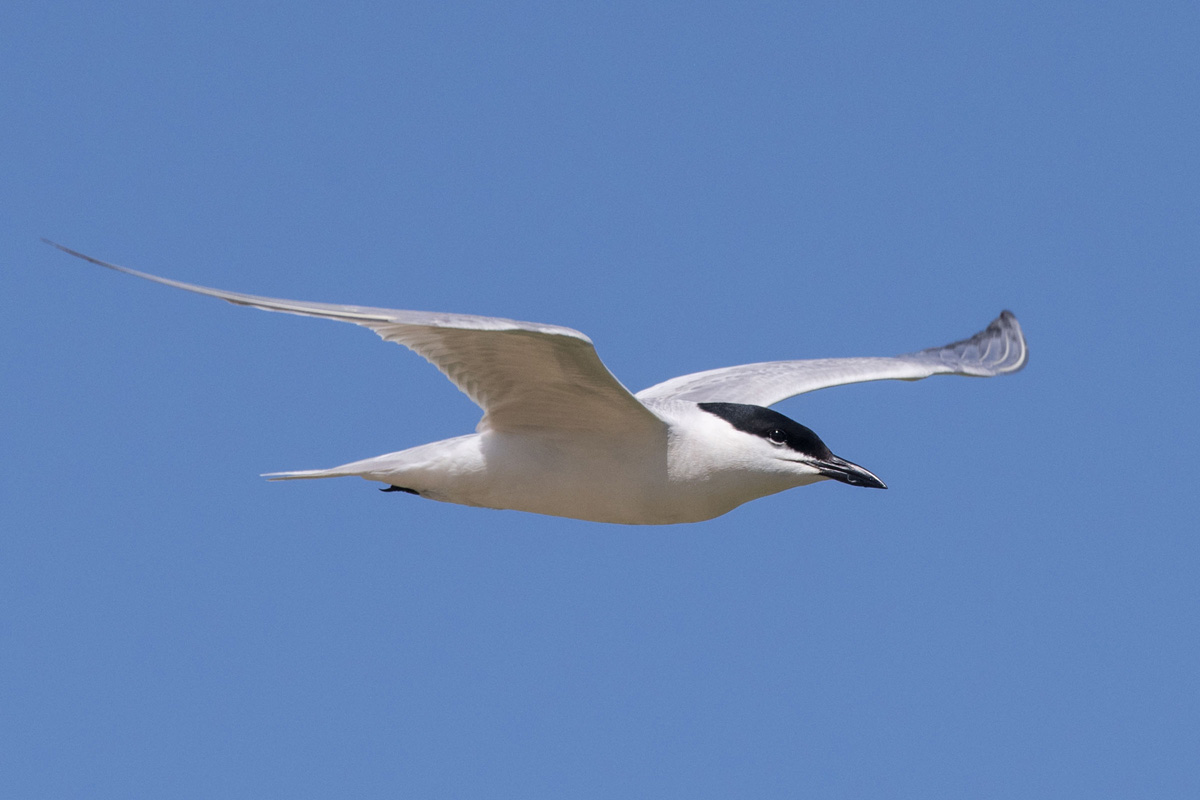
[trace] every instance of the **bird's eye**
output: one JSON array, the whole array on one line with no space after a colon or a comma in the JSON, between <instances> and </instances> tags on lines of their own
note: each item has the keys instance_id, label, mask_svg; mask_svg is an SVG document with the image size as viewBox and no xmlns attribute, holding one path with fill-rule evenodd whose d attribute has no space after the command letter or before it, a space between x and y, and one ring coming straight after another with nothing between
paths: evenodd
<instances>
[{"instance_id":1,"label":"bird's eye","mask_svg":"<svg viewBox=\"0 0 1200 800\"><path fill-rule=\"evenodd\" d=\"M767 437L773 444L783 444L787 438L785 433L777 428L769 432Z\"/></svg>"}]
</instances>

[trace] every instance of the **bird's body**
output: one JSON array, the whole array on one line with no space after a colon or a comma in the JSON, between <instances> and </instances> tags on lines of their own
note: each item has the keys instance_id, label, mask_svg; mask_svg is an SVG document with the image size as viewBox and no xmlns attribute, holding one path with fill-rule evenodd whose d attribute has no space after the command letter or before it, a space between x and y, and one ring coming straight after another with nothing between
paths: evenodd
<instances>
[{"instance_id":1,"label":"bird's body","mask_svg":"<svg viewBox=\"0 0 1200 800\"><path fill-rule=\"evenodd\" d=\"M663 419L658 430L627 435L538 432L516 434L491 430L423 445L330 469L288 473L272 476L291 479L357 476L403 488L427 498L459 504L625 524L665 524L695 522L719 516L748 501L821 479L819 475L798 475L787 469L765 469L772 462L760 462L741 450L742 438L720 418L700 410L698 404L675 401L651 401L647 406Z\"/></svg>"},{"instance_id":2,"label":"bird's body","mask_svg":"<svg viewBox=\"0 0 1200 800\"><path fill-rule=\"evenodd\" d=\"M326 469L268 474L278 480L357 476L427 498L447 502L612 523L663 524L694 522L717 517L750 500L829 478L857 486L887 487L870 472L832 454L815 433L765 406L800 393L841 384L884 379L915 380L937 374L989 376L1020 370L1028 354L1016 317L1005 311L984 331L962 342L893 358L824 359L743 365L680 376L632 395L604 368L587 336L568 328L496 318L290 301L241 294L181 283L125 268L55 245L74 256L128 274L251 307L350 322L372 329L385 339L403 344L429 360L485 411L475 433Z\"/></svg>"}]
</instances>

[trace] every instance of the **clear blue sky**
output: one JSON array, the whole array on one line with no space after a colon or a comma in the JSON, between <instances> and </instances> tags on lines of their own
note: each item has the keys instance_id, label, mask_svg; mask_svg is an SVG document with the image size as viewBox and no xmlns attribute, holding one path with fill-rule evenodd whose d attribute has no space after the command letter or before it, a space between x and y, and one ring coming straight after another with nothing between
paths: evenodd
<instances>
[{"instance_id":1,"label":"clear blue sky","mask_svg":"<svg viewBox=\"0 0 1200 800\"><path fill-rule=\"evenodd\" d=\"M790 797L1035 798L1200 796L1200 536L1196 462L1200 277L1200 11L1195 3L298 3L16 2L0 8L0 299L0 436L0 795L7 797ZM568 325L588 333L613 371L634 390L682 372L767 359L892 354L961 339L1011 307L1031 342L1030 366L1017 377L850 386L793 399L778 407L889 483L886 493L827 483L761 500L703 525L638 529L451 506L378 491L359 480L268 484L259 472L322 467L471 431L478 410L420 358L351 326L249 311L104 272L40 245L39 235L132 267L224 288L303 299L490 314Z\"/></svg>"}]
</instances>

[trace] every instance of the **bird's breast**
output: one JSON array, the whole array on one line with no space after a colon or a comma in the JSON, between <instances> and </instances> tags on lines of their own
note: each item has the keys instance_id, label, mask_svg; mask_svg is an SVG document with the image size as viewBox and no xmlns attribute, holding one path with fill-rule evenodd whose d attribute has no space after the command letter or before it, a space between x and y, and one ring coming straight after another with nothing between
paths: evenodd
<instances>
[{"instance_id":1,"label":"bird's breast","mask_svg":"<svg viewBox=\"0 0 1200 800\"><path fill-rule=\"evenodd\" d=\"M666 442L637 437L607 436L558 436L489 432L481 436L479 452L482 466L471 486L462 486L472 497L460 497L454 501L595 521L635 524L658 523L659 509L668 481Z\"/></svg>"}]
</instances>

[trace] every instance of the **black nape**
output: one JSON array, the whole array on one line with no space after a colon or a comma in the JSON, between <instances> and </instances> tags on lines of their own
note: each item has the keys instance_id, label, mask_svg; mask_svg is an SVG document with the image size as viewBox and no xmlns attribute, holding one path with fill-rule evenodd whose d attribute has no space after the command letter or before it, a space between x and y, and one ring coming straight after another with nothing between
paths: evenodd
<instances>
[{"instance_id":1,"label":"black nape","mask_svg":"<svg viewBox=\"0 0 1200 800\"><path fill-rule=\"evenodd\" d=\"M828 447L812 430L771 409L755 405L721 402L702 402L697 405L702 410L724 419L735 428L746 433L757 436L787 447L794 451L814 458L823 459L832 455Z\"/></svg>"}]
</instances>

